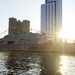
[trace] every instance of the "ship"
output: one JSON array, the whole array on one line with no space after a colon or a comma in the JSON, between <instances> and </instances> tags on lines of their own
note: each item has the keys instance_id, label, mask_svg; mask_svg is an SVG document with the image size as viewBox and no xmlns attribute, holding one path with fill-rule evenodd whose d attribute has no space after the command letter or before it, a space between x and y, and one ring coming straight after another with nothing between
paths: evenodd
<instances>
[{"instance_id":1,"label":"ship","mask_svg":"<svg viewBox=\"0 0 75 75\"><path fill-rule=\"evenodd\" d=\"M29 30L33 30L31 29L30 28L30 21L29 20L25 20L21 21L16 19L17 18L12 17L10 18L9 19L9 23L8 34L4 36L4 37L0 39L0 50L5 51L3 50L8 51L32 51L32 48L34 50L38 45L47 41L46 38L47 40L47 36L43 33L44 34L38 33L34 33Z\"/></svg>"},{"instance_id":2,"label":"ship","mask_svg":"<svg viewBox=\"0 0 75 75\"><path fill-rule=\"evenodd\" d=\"M30 21L26 20L25 19L22 23L19 19L17 22L17 19L13 18L9 18L9 24L8 35L6 35L2 38L0 40L0 51L5 51L20 52L40 52L41 53L42 52L47 53L45 52L50 53L60 53L58 54L63 53L70 53L68 54L73 53L75 53L75 43L72 43L62 42L62 39L57 40L59 41L54 41L49 37L45 35L47 34L43 33L36 33L30 32Z\"/></svg>"}]
</instances>

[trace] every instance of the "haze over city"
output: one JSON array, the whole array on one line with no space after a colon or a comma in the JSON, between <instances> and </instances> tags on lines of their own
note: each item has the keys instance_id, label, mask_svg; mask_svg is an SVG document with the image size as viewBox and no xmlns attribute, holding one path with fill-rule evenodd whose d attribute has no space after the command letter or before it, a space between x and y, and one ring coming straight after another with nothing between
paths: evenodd
<instances>
[{"instance_id":1,"label":"haze over city","mask_svg":"<svg viewBox=\"0 0 75 75\"><path fill-rule=\"evenodd\" d=\"M19 1L18 0L14 1L16 0L9 1L11 0L4 1L6 0L0 0L0 18L1 16L0 21L0 32L2 32L8 29L8 21L9 17L14 17L21 20L26 19L30 20L31 24L32 25L30 25L32 29L35 29L40 31L41 23L40 19L41 21L41 4L44 4L45 2L45 0L40 0L42 1L38 0L34 0L36 1L30 0L31 1L27 0L28 1L23 0ZM72 34L66 37L68 37L72 35L72 37L73 35L73 37L70 38L74 38L75 36L74 37L73 34L75 33L73 33L75 30L75 20L74 22L75 18L75 0L70 1L72 0L62 0L62 16L63 20L62 23L64 32L66 32L66 34L64 36L67 34Z\"/></svg>"}]
</instances>

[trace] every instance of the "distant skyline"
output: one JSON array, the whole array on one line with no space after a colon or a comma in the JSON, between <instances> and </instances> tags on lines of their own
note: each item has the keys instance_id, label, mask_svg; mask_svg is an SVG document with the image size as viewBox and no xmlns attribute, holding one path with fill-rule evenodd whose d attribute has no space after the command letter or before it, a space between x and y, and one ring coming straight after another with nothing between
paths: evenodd
<instances>
[{"instance_id":1,"label":"distant skyline","mask_svg":"<svg viewBox=\"0 0 75 75\"><path fill-rule=\"evenodd\" d=\"M45 2L45 0L33 0L35 1L31 0L0 0L0 33L6 30L7 29L8 29L9 22L8 21L8 20L10 17L14 17L20 20L24 20L25 19L30 20L30 21L31 25L30 23L32 29L40 30L41 24L41 20L40 22L41 18L41 4L44 4ZM73 29L75 32L75 0L62 0L62 8L63 6L62 11L63 11L62 14L63 12L62 18L63 16L63 25L64 31L67 27L69 32L70 29Z\"/></svg>"}]
</instances>

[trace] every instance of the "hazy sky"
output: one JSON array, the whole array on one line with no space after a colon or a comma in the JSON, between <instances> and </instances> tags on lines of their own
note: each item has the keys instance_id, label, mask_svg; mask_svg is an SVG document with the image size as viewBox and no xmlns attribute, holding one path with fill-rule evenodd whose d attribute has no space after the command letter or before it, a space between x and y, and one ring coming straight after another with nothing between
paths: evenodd
<instances>
[{"instance_id":1,"label":"hazy sky","mask_svg":"<svg viewBox=\"0 0 75 75\"><path fill-rule=\"evenodd\" d=\"M31 28L33 29L40 30L40 28L41 22L40 24L41 16L40 18L41 14L41 6L40 8L41 4L42 4L46 1L44 0L0 0L0 33L7 29L8 29L8 21L9 17L14 17L22 21L23 20L25 19L30 20L31 24ZM75 0L62 0L63 4L62 2L63 12L63 23L64 29L66 29L67 25L69 29L72 25L72 29L73 27L74 29L75 30L74 26L75 28Z\"/></svg>"}]
</instances>

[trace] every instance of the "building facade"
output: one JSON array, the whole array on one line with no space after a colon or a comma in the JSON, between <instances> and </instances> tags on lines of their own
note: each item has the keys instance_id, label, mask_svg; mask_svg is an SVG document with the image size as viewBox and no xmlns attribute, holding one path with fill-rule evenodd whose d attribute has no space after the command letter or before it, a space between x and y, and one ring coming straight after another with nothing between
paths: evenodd
<instances>
[{"instance_id":1,"label":"building facade","mask_svg":"<svg viewBox=\"0 0 75 75\"><path fill-rule=\"evenodd\" d=\"M16 19L17 18L9 18L9 35L16 33L25 32L29 32L30 30L30 21L26 20L22 20L24 21L22 23L21 21Z\"/></svg>"},{"instance_id":2,"label":"building facade","mask_svg":"<svg viewBox=\"0 0 75 75\"><path fill-rule=\"evenodd\" d=\"M46 35L53 39L53 41L56 37L56 33L60 32L62 28L62 0L45 0L45 4L42 4L41 7L41 32L46 33Z\"/></svg>"}]
</instances>

